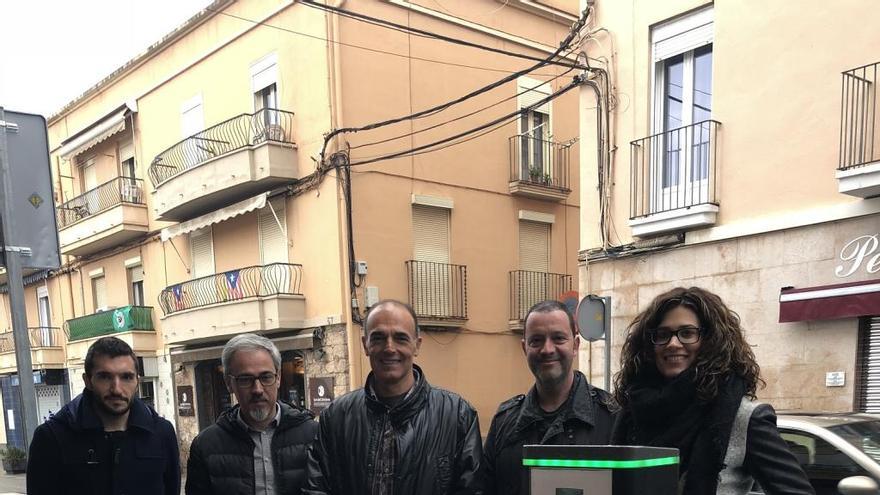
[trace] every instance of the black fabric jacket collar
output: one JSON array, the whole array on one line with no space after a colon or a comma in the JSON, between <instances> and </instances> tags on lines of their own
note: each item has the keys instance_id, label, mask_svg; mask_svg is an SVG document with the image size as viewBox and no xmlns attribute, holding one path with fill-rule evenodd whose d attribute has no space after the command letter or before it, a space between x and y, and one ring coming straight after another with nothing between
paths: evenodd
<instances>
[{"instance_id":1,"label":"black fabric jacket collar","mask_svg":"<svg viewBox=\"0 0 880 495\"><path fill-rule=\"evenodd\" d=\"M421 368L414 364L413 366L415 378L415 383L412 390L408 394L401 402L390 408L385 404L380 401L370 392L371 388L371 380L373 380L373 372L370 372L365 383L364 389L365 399L367 405L373 412L381 414L388 413L393 424L400 424L418 413L425 406L429 393L430 387Z\"/></svg>"},{"instance_id":2,"label":"black fabric jacket collar","mask_svg":"<svg viewBox=\"0 0 880 495\"><path fill-rule=\"evenodd\" d=\"M54 415L53 419L67 425L75 431L83 431L92 430L103 431L103 425L94 408L96 399L93 393L89 389L84 389L83 393L75 398L61 409L58 414ZM155 433L157 414L138 398L134 397L131 403L127 426L142 430L151 433Z\"/></svg>"},{"instance_id":3,"label":"black fabric jacket collar","mask_svg":"<svg viewBox=\"0 0 880 495\"><path fill-rule=\"evenodd\" d=\"M570 419L575 419L593 427L596 423L595 410L593 403L593 392L584 375L579 371L575 370L573 383L567 400L560 408L557 418L564 422ZM536 386L533 386L525 398L514 430L519 433L529 428L532 424L541 421L545 418L545 413L540 409Z\"/></svg>"}]
</instances>

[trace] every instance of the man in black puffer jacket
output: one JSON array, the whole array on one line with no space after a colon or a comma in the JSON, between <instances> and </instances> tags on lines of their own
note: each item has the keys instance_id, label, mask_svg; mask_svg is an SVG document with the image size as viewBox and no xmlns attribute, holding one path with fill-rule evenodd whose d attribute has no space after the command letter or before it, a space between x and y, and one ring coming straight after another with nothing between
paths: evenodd
<instances>
[{"instance_id":1,"label":"man in black puffer jacket","mask_svg":"<svg viewBox=\"0 0 880 495\"><path fill-rule=\"evenodd\" d=\"M221 495L300 494L306 478L307 451L317 433L317 426L310 412L277 401L281 360L277 347L269 339L251 334L242 334L231 339L223 349L222 359L227 385L240 403L222 415L215 424L202 431L192 442L187 467L186 494L191 495Z\"/></svg>"},{"instance_id":2,"label":"man in black puffer jacket","mask_svg":"<svg viewBox=\"0 0 880 495\"><path fill-rule=\"evenodd\" d=\"M411 363L420 345L416 316L410 307L397 301L383 301L372 307L365 321L364 347L372 369L365 386L338 399L321 413L319 437L309 455L309 483L304 493L310 495L423 495L482 494L481 460L482 456L481 440L476 411L460 396L431 386L420 368Z\"/></svg>"}]
</instances>

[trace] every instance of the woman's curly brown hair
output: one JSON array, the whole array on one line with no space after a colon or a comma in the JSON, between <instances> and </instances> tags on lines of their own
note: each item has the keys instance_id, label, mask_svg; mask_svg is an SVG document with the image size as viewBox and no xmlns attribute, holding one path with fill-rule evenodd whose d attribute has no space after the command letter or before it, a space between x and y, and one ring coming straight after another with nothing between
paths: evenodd
<instances>
[{"instance_id":1,"label":"woman's curly brown hair","mask_svg":"<svg viewBox=\"0 0 880 495\"><path fill-rule=\"evenodd\" d=\"M645 311L639 314L630 325L621 355L621 369L614 378L616 399L621 406L628 404L627 391L646 366L655 366L654 345L650 339L649 331L657 327L669 311L680 305L696 313L702 329L700 349L695 361L696 373L695 377L698 399L709 402L718 396L719 388L731 373L738 375L745 381L747 396L754 399L759 383L762 387L766 384L760 377L760 370L750 346L745 339L738 315L726 306L719 296L707 290L697 287L685 288L679 287L657 296Z\"/></svg>"}]
</instances>

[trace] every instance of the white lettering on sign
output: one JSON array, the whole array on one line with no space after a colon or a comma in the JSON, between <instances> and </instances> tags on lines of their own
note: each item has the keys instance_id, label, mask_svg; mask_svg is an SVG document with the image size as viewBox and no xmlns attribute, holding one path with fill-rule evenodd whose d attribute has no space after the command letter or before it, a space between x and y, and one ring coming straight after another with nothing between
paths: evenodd
<instances>
[{"instance_id":1,"label":"white lettering on sign","mask_svg":"<svg viewBox=\"0 0 880 495\"><path fill-rule=\"evenodd\" d=\"M880 272L880 239L880 235L876 234L874 235L865 235L857 237L849 242L842 248L839 256L842 263L836 267L835 272L838 277L846 277L851 275L857 271L864 264L865 270L870 274Z\"/></svg>"}]
</instances>

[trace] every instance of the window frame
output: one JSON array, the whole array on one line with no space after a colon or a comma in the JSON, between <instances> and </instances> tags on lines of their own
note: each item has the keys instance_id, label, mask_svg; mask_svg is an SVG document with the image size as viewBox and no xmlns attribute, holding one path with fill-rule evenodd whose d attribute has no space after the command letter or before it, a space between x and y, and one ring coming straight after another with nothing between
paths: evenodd
<instances>
[{"instance_id":1,"label":"window frame","mask_svg":"<svg viewBox=\"0 0 880 495\"><path fill-rule=\"evenodd\" d=\"M714 6L710 5L651 27L651 99L650 112L651 136L658 136L661 160L656 160L652 155L650 169L650 210L664 211L663 205L672 204L671 198L693 196L707 197L709 184L708 173L695 180L688 180L688 168L694 165L691 155L693 151L693 139L685 132L684 143L678 146L680 157L676 162L675 181L667 185L663 184L666 174L667 132L695 124L693 119L694 101L694 52L706 46L710 46L714 64ZM682 55L682 119L680 127L666 129L666 77L667 61Z\"/></svg>"}]
</instances>

